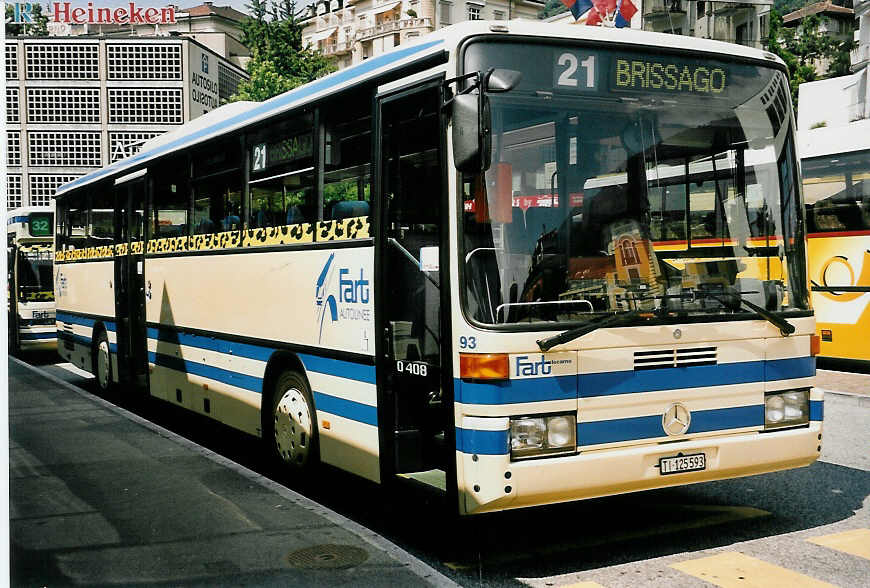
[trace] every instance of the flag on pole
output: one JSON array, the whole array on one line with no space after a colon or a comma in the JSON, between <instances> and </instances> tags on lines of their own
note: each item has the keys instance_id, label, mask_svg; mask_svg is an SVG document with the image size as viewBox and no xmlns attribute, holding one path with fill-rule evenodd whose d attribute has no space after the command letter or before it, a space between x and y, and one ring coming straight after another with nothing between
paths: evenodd
<instances>
[{"instance_id":1,"label":"flag on pole","mask_svg":"<svg viewBox=\"0 0 870 588\"><path fill-rule=\"evenodd\" d=\"M631 1L632 0L618 0L616 16L614 22L615 27L619 28L623 28L630 25L631 18L636 14L637 9Z\"/></svg>"},{"instance_id":2,"label":"flag on pole","mask_svg":"<svg viewBox=\"0 0 870 588\"><path fill-rule=\"evenodd\" d=\"M576 20L591 9L593 5L591 0L560 0L570 11Z\"/></svg>"},{"instance_id":3,"label":"flag on pole","mask_svg":"<svg viewBox=\"0 0 870 588\"><path fill-rule=\"evenodd\" d=\"M608 19L608 25L611 21L613 27L622 28L629 26L631 18L636 14L637 9L631 0L593 0L593 9L586 20L586 25L599 25L603 23L604 19Z\"/></svg>"}]
</instances>

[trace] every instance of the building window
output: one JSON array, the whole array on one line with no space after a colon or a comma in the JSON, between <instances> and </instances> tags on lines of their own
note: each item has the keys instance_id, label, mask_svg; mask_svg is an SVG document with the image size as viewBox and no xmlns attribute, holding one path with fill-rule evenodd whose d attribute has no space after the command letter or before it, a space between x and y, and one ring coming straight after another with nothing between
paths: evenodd
<instances>
[{"instance_id":1,"label":"building window","mask_svg":"<svg viewBox=\"0 0 870 588\"><path fill-rule=\"evenodd\" d=\"M7 123L20 123L19 97L19 92L18 88L6 88L6 101Z\"/></svg>"},{"instance_id":2,"label":"building window","mask_svg":"<svg viewBox=\"0 0 870 588\"><path fill-rule=\"evenodd\" d=\"M27 114L29 123L100 123L99 89L65 88L27 88Z\"/></svg>"},{"instance_id":3,"label":"building window","mask_svg":"<svg viewBox=\"0 0 870 588\"><path fill-rule=\"evenodd\" d=\"M34 206L45 205L50 205L51 199L55 194L58 187L74 180L80 176L72 175L30 175L29 180L29 204Z\"/></svg>"},{"instance_id":4,"label":"building window","mask_svg":"<svg viewBox=\"0 0 870 588\"><path fill-rule=\"evenodd\" d=\"M26 79L99 79L99 44L65 43L33 43L25 44L26 58Z\"/></svg>"},{"instance_id":5,"label":"building window","mask_svg":"<svg viewBox=\"0 0 870 588\"><path fill-rule=\"evenodd\" d=\"M21 166L21 156L20 131L7 131L7 165L12 166Z\"/></svg>"},{"instance_id":6,"label":"building window","mask_svg":"<svg viewBox=\"0 0 870 588\"><path fill-rule=\"evenodd\" d=\"M5 61L6 79L11 80L18 79L18 57L17 44L11 43L7 43L5 46Z\"/></svg>"},{"instance_id":7,"label":"building window","mask_svg":"<svg viewBox=\"0 0 870 588\"><path fill-rule=\"evenodd\" d=\"M481 20L481 10L479 6L473 5L467 5L467 20L471 21L476 20Z\"/></svg>"},{"instance_id":8,"label":"building window","mask_svg":"<svg viewBox=\"0 0 870 588\"><path fill-rule=\"evenodd\" d=\"M163 134L163 131L136 131L132 132L109 132L109 137L110 151L109 155L110 163L129 157L139 152L144 142L152 138Z\"/></svg>"},{"instance_id":9,"label":"building window","mask_svg":"<svg viewBox=\"0 0 870 588\"><path fill-rule=\"evenodd\" d=\"M445 26L449 25L453 22L451 20L452 4L447 2L440 2L440 25Z\"/></svg>"},{"instance_id":10,"label":"building window","mask_svg":"<svg viewBox=\"0 0 870 588\"><path fill-rule=\"evenodd\" d=\"M110 88L108 92L109 114L109 123L140 123L163 124L182 124L182 89L130 89L122 88L116 89Z\"/></svg>"},{"instance_id":11,"label":"building window","mask_svg":"<svg viewBox=\"0 0 870 588\"><path fill-rule=\"evenodd\" d=\"M17 174L8 174L6 186L7 188L7 209L15 208L22 205L22 176Z\"/></svg>"},{"instance_id":12,"label":"building window","mask_svg":"<svg viewBox=\"0 0 870 588\"><path fill-rule=\"evenodd\" d=\"M237 92L239 83L243 80L243 76L235 70L219 62L219 97L221 101L228 100L231 96Z\"/></svg>"},{"instance_id":13,"label":"building window","mask_svg":"<svg viewBox=\"0 0 870 588\"><path fill-rule=\"evenodd\" d=\"M505 12L503 11L498 10L494 11L494 20L505 20Z\"/></svg>"},{"instance_id":14,"label":"building window","mask_svg":"<svg viewBox=\"0 0 870 588\"><path fill-rule=\"evenodd\" d=\"M133 79L167 79L180 80L182 77L181 48L180 44L158 44L136 45L128 43L123 44L107 44L108 80Z\"/></svg>"},{"instance_id":15,"label":"building window","mask_svg":"<svg viewBox=\"0 0 870 588\"><path fill-rule=\"evenodd\" d=\"M80 166L97 167L101 166L101 141L99 132L34 131L33 131L29 134L29 144L28 163L32 166Z\"/></svg>"}]
</instances>

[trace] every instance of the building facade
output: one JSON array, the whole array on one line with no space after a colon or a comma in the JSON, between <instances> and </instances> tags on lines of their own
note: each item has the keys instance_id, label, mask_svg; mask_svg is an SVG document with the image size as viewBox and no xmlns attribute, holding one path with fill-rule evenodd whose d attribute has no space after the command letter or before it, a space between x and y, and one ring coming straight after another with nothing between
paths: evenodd
<instances>
[{"instance_id":1,"label":"building facade","mask_svg":"<svg viewBox=\"0 0 870 588\"><path fill-rule=\"evenodd\" d=\"M712 2L701 0L643 0L640 11L643 18L642 28L649 31L671 33L740 44L756 48L763 48L767 44L770 25L770 11L774 0L754 0L747 2Z\"/></svg>"},{"instance_id":2,"label":"building facade","mask_svg":"<svg viewBox=\"0 0 870 588\"><path fill-rule=\"evenodd\" d=\"M180 37L132 38L56 37L8 38L5 42L7 182L7 208L25 205L48 205L58 186L95 169L134 154L144 142L215 108L235 91L240 80L249 77L243 70L196 41Z\"/></svg>"},{"instance_id":3,"label":"building facade","mask_svg":"<svg viewBox=\"0 0 870 588\"><path fill-rule=\"evenodd\" d=\"M305 25L303 32L303 45L316 49L333 58L339 70L357 63L445 26L468 20L486 20L535 19L544 6L544 0L319 0L307 8L302 18Z\"/></svg>"},{"instance_id":4,"label":"building facade","mask_svg":"<svg viewBox=\"0 0 870 588\"><path fill-rule=\"evenodd\" d=\"M851 75L801 84L799 91L798 122L798 130L807 130L820 127L836 127L849 125L858 121L870 120L870 53L870 0L859 0L854 3L854 12L858 25L858 30L854 31L853 38L857 43L857 47L851 52Z\"/></svg>"},{"instance_id":5,"label":"building facade","mask_svg":"<svg viewBox=\"0 0 870 588\"><path fill-rule=\"evenodd\" d=\"M801 9L787 14L783 16L783 25L788 28L799 29L804 19L810 16L819 16L819 33L835 41L840 42L852 39L855 31L855 17L854 10L847 6L840 6L829 0L810 4ZM820 75L825 75L829 68L832 60L828 58L813 59L811 63ZM844 0L838 0L841 4Z\"/></svg>"}]
</instances>

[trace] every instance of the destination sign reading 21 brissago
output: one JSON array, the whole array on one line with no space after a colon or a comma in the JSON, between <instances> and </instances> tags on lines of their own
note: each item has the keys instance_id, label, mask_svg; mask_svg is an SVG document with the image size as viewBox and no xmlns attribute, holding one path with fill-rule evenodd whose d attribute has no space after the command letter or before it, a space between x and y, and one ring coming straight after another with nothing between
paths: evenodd
<instances>
[{"instance_id":1,"label":"destination sign reading 21 brissago","mask_svg":"<svg viewBox=\"0 0 870 588\"><path fill-rule=\"evenodd\" d=\"M721 64L671 59L666 56L623 56L600 51L568 50L554 50L553 65L553 84L556 89L595 93L601 90L600 77L604 71L609 75L609 91L663 92L677 94L721 96L727 92L729 80L727 69Z\"/></svg>"}]
</instances>

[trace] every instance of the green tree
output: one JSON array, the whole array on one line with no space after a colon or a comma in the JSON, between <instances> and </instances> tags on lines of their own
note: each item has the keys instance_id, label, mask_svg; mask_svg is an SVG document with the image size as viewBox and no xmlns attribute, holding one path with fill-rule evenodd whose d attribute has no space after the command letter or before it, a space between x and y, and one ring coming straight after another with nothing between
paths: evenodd
<instances>
[{"instance_id":1,"label":"green tree","mask_svg":"<svg viewBox=\"0 0 870 588\"><path fill-rule=\"evenodd\" d=\"M252 79L240 83L237 92L230 100L249 100L262 101L332 72L335 68L331 61L315 50L302 47L302 25L299 21L294 0L283 0L267 5L266 0L251 0L251 4L247 6L252 16L242 22L242 41L251 51L252 57L247 67Z\"/></svg>"},{"instance_id":2,"label":"green tree","mask_svg":"<svg viewBox=\"0 0 870 588\"><path fill-rule=\"evenodd\" d=\"M14 6L8 2L5 6L5 32L6 36L26 35L33 36L48 36L47 26L48 22L48 16L43 13L42 6L37 3L32 3L31 16L34 22L31 24L17 24L12 22L14 15Z\"/></svg>"},{"instance_id":3,"label":"green tree","mask_svg":"<svg viewBox=\"0 0 870 588\"><path fill-rule=\"evenodd\" d=\"M568 8L559 0L547 0L547 1L544 7L538 14L538 19L545 19L568 10Z\"/></svg>"},{"instance_id":4,"label":"green tree","mask_svg":"<svg viewBox=\"0 0 870 588\"><path fill-rule=\"evenodd\" d=\"M838 42L820 31L821 20L818 15L812 15L803 19L797 28L784 27L782 16L777 10L771 10L770 33L768 39L768 50L780 56L787 65L789 73L789 80L793 103L797 106L799 84L816 80L822 77L834 77L848 72L849 52L854 46L853 41ZM813 60L832 59L832 63L827 72L818 72L813 64Z\"/></svg>"}]
</instances>

